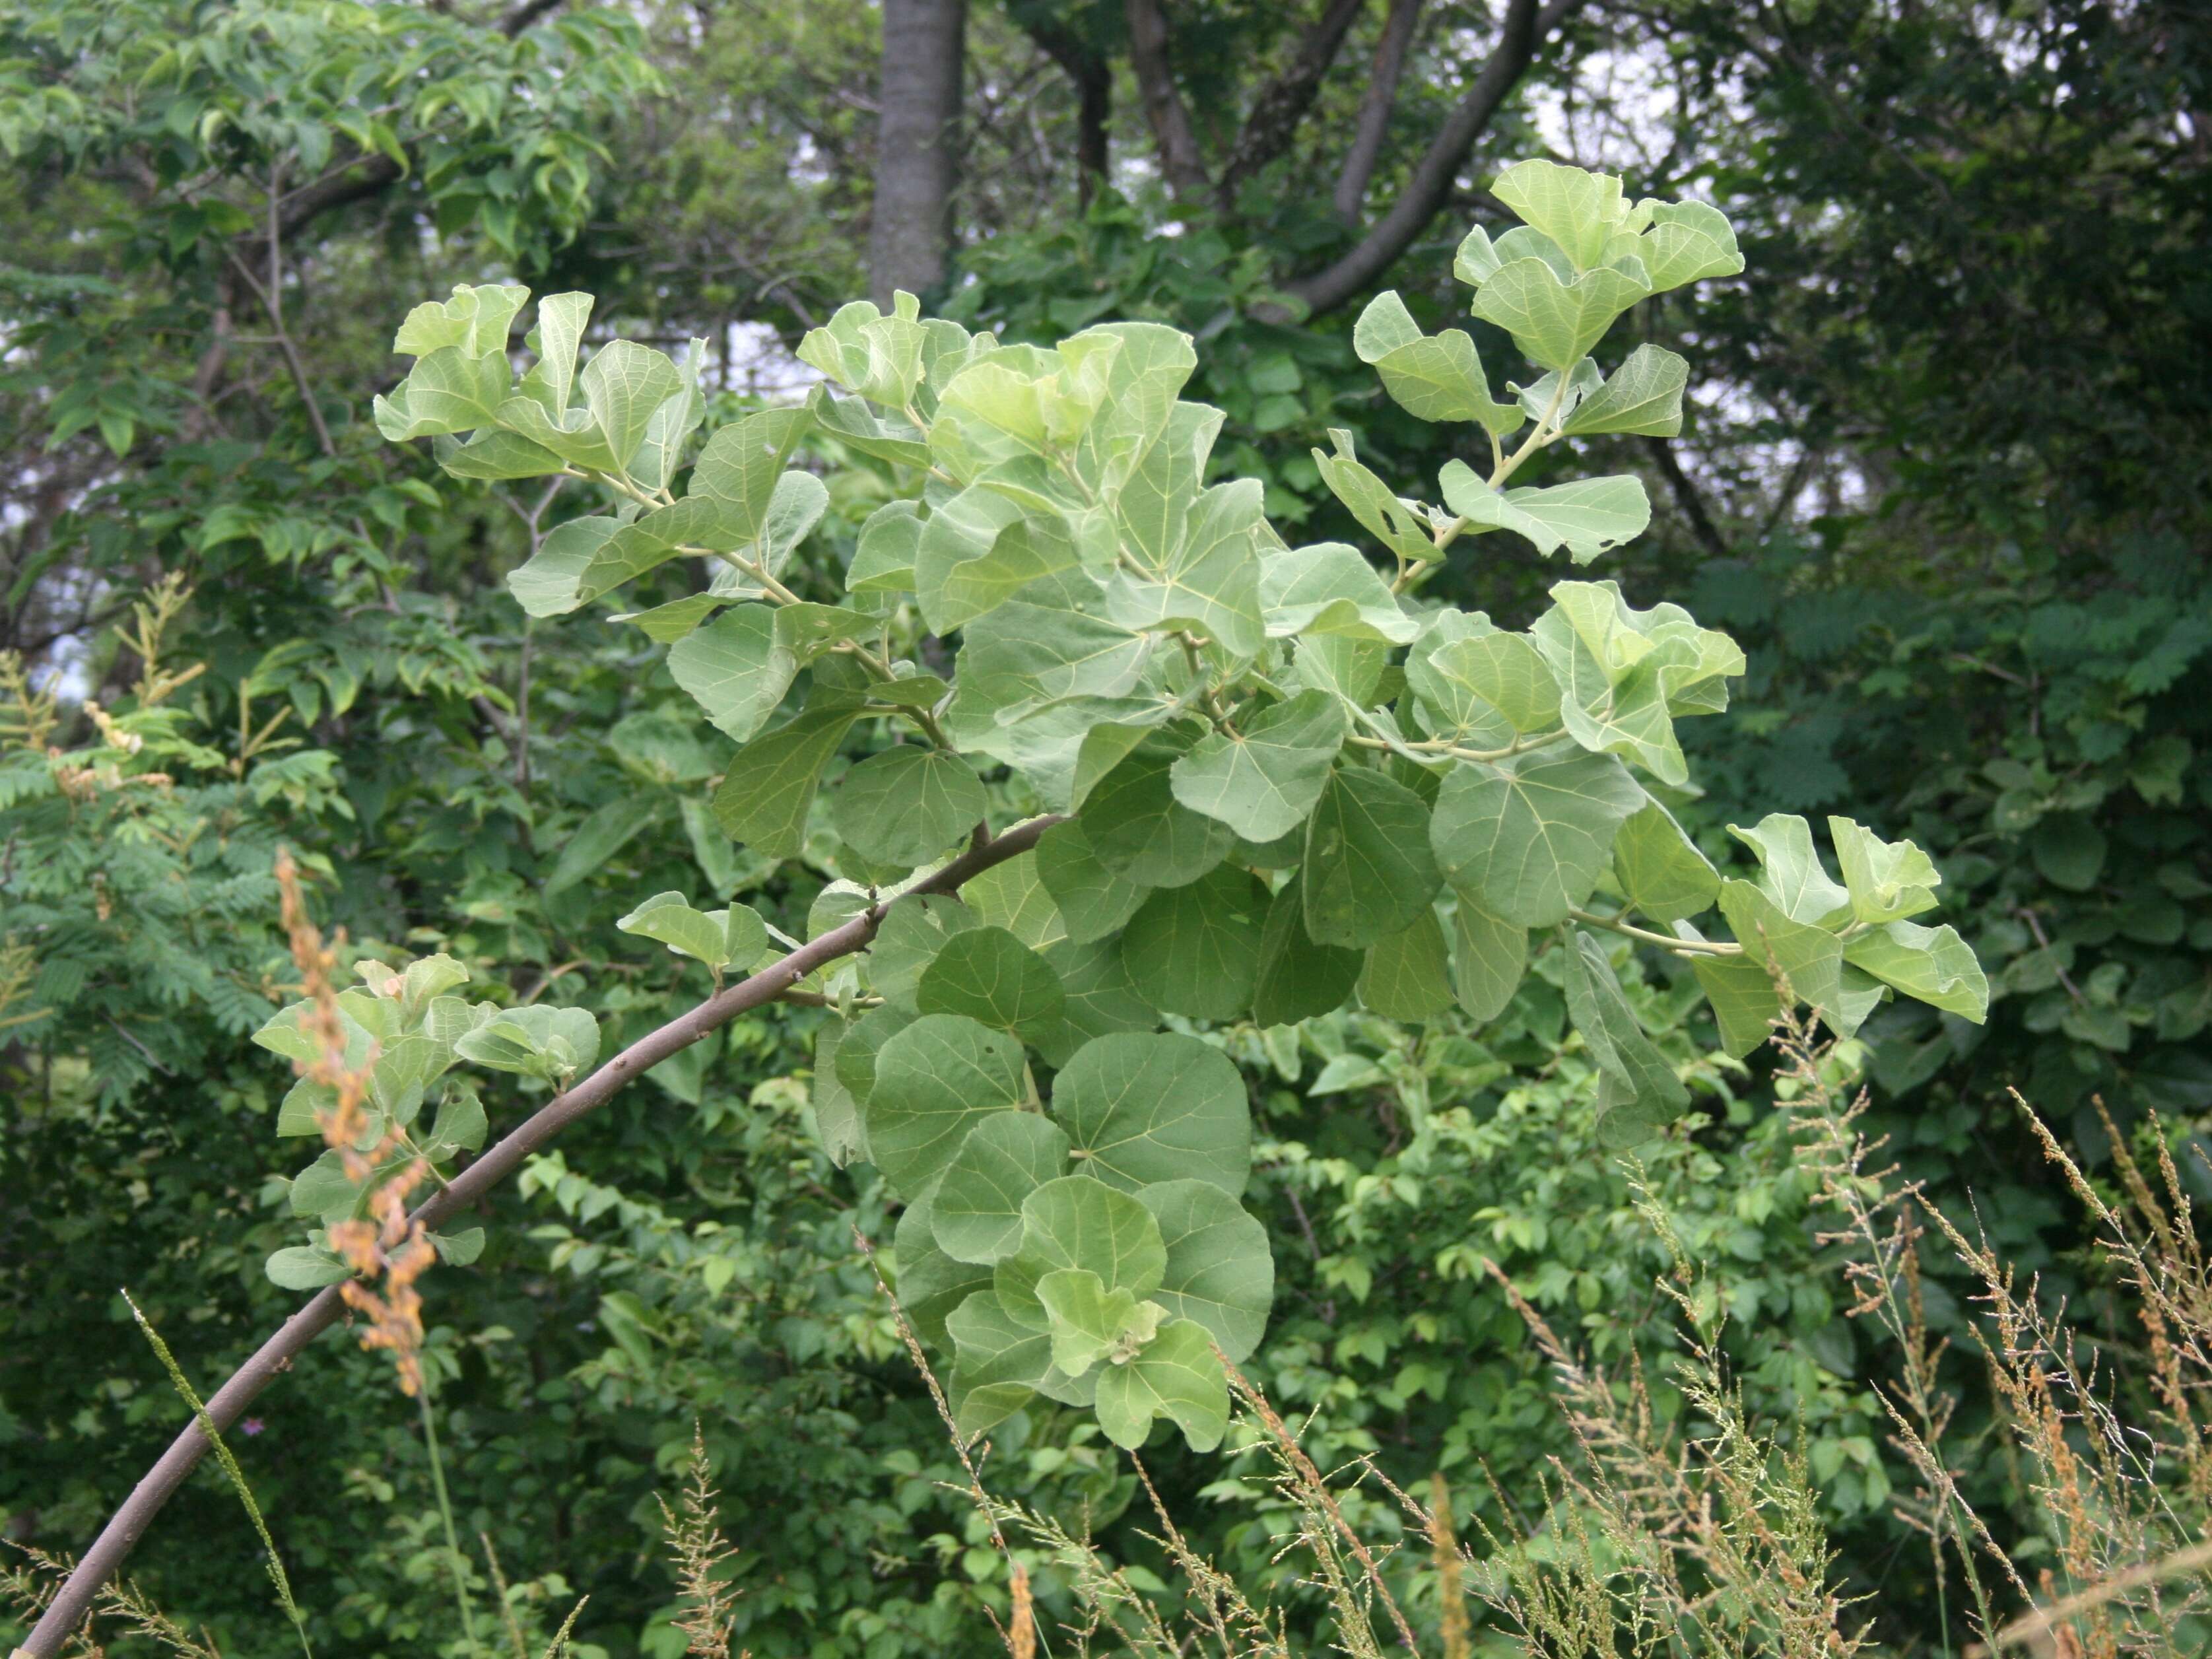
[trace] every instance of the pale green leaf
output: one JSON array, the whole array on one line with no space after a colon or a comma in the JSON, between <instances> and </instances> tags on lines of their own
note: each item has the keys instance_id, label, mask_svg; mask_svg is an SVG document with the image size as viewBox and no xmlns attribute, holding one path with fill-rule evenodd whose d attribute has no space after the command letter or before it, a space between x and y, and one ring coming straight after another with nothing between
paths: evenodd
<instances>
[{"instance_id":1,"label":"pale green leaf","mask_svg":"<svg viewBox=\"0 0 2212 1659\"><path fill-rule=\"evenodd\" d=\"M1790 920L1822 929L1849 921L1854 913L1851 893L1829 876L1818 854L1809 823L1798 815L1770 814L1752 829L1729 824L1729 833L1755 850L1762 867L1758 884Z\"/></svg>"},{"instance_id":2,"label":"pale green leaf","mask_svg":"<svg viewBox=\"0 0 2212 1659\"><path fill-rule=\"evenodd\" d=\"M1541 489L1495 489L1461 461L1448 462L1440 473L1440 486L1447 506L1476 532L1504 528L1524 537L1547 556L1565 548L1574 562L1583 563L1642 533L1650 522L1650 502L1641 478L1623 475L1589 479Z\"/></svg>"},{"instance_id":3,"label":"pale green leaf","mask_svg":"<svg viewBox=\"0 0 2212 1659\"><path fill-rule=\"evenodd\" d=\"M679 641L669 650L668 667L678 684L692 696L717 729L742 744L757 734L782 701L798 672L799 661L778 637L777 614L769 605L750 604L735 606Z\"/></svg>"},{"instance_id":4,"label":"pale green leaf","mask_svg":"<svg viewBox=\"0 0 2212 1659\"><path fill-rule=\"evenodd\" d=\"M1674 436L1682 425L1682 399L1687 377L1687 363L1680 356L1661 347L1640 344L1598 389L1583 398L1559 428L1563 434L1575 435L1612 434L1651 436Z\"/></svg>"},{"instance_id":5,"label":"pale green leaf","mask_svg":"<svg viewBox=\"0 0 2212 1659\"><path fill-rule=\"evenodd\" d=\"M1625 821L1613 844L1614 872L1624 893L1637 909L1654 921L1668 922L1692 916L1711 908L1717 898L1721 878L1662 805L1651 800Z\"/></svg>"},{"instance_id":6,"label":"pale green leaf","mask_svg":"<svg viewBox=\"0 0 2212 1659\"><path fill-rule=\"evenodd\" d=\"M1903 994L1978 1024L1985 1022L1989 1000L1988 982L1972 950L1950 925L1929 929L1905 921L1895 921L1850 939L1844 948L1846 961Z\"/></svg>"},{"instance_id":7,"label":"pale green leaf","mask_svg":"<svg viewBox=\"0 0 2212 1659\"><path fill-rule=\"evenodd\" d=\"M1275 1269L1266 1228L1229 1194L1201 1180L1171 1180L1148 1186L1137 1195L1158 1222L1166 1255L1162 1279L1149 1294L1175 1316L1197 1322L1234 1364L1256 1350L1272 1310Z\"/></svg>"},{"instance_id":8,"label":"pale green leaf","mask_svg":"<svg viewBox=\"0 0 2212 1659\"><path fill-rule=\"evenodd\" d=\"M1261 569L1261 595L1268 636L1279 638L1304 635L1331 635L1399 644L1409 642L1419 631L1419 623L1407 613L1377 572L1356 550L1340 543L1323 543L1267 555Z\"/></svg>"},{"instance_id":9,"label":"pale green leaf","mask_svg":"<svg viewBox=\"0 0 2212 1659\"><path fill-rule=\"evenodd\" d=\"M1457 897L1451 949L1451 979L1455 994L1464 1011L1478 1023L1486 1023L1504 1012L1524 976L1528 953L1527 929L1491 915L1463 893Z\"/></svg>"},{"instance_id":10,"label":"pale green leaf","mask_svg":"<svg viewBox=\"0 0 2212 1659\"><path fill-rule=\"evenodd\" d=\"M1133 1451L1143 1447L1157 1416L1165 1416L1180 1426L1193 1450L1210 1451L1220 1444L1229 1422L1225 1376L1206 1332L1190 1321L1173 1321L1163 1326L1152 1342L1127 1364L1101 1368L1096 1407L1101 1429L1117 1444Z\"/></svg>"},{"instance_id":11,"label":"pale green leaf","mask_svg":"<svg viewBox=\"0 0 2212 1659\"><path fill-rule=\"evenodd\" d=\"M643 441L650 419L661 404L685 387L675 364L662 352L619 338L596 351L578 378L578 390L606 442L617 468L627 467Z\"/></svg>"},{"instance_id":12,"label":"pale green leaf","mask_svg":"<svg viewBox=\"0 0 2212 1659\"><path fill-rule=\"evenodd\" d=\"M1828 822L1856 921L1879 925L1899 921L1933 908L1938 902L1932 891L1943 879L1927 854L1911 841L1887 842L1850 818L1831 816Z\"/></svg>"},{"instance_id":13,"label":"pale green leaf","mask_svg":"<svg viewBox=\"0 0 2212 1659\"><path fill-rule=\"evenodd\" d=\"M1539 158L1519 162L1501 173L1491 188L1497 199L1562 250L1577 270L1589 270L1601 263L1611 239L1623 228L1630 212L1620 179Z\"/></svg>"}]
</instances>

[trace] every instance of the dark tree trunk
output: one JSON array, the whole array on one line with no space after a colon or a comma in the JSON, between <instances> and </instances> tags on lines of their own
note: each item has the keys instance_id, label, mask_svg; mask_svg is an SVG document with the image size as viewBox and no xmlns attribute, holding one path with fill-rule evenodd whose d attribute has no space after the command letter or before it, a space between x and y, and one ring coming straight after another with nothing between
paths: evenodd
<instances>
[{"instance_id":1,"label":"dark tree trunk","mask_svg":"<svg viewBox=\"0 0 2212 1659\"><path fill-rule=\"evenodd\" d=\"M870 254L871 290L878 305L889 308L894 289L927 295L945 281L952 224L951 207L958 173L958 126L962 106L966 0L884 0L878 143Z\"/></svg>"}]
</instances>

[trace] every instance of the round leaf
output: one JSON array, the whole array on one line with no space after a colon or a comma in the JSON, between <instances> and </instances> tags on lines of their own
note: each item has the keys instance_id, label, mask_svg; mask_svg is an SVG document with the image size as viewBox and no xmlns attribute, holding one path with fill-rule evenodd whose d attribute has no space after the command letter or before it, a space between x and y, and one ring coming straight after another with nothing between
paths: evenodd
<instances>
[{"instance_id":1,"label":"round leaf","mask_svg":"<svg viewBox=\"0 0 2212 1659\"><path fill-rule=\"evenodd\" d=\"M988 1115L971 1128L931 1197L932 1229L939 1247L959 1261L993 1264L1018 1249L1023 1227L1022 1203L1040 1186L1066 1173L1070 1147L1068 1138L1054 1123L1032 1112L1009 1111Z\"/></svg>"},{"instance_id":2,"label":"round leaf","mask_svg":"<svg viewBox=\"0 0 2212 1659\"><path fill-rule=\"evenodd\" d=\"M1010 1035L957 1015L933 1014L921 1018L889 1038L877 1055L874 1079L862 1115L875 1164L898 1192L910 1198L921 1193L947 1166L977 1119L1020 1103L1025 1093L1025 1066L1021 1044Z\"/></svg>"},{"instance_id":3,"label":"round leaf","mask_svg":"<svg viewBox=\"0 0 2212 1659\"><path fill-rule=\"evenodd\" d=\"M1152 1183L1188 1177L1212 1184L1232 1195L1243 1193L1249 1174L1251 1126L1246 1088L1241 1073L1221 1051L1193 1037L1170 1034L1129 1034L1097 1038L1078 1051L1054 1082L1052 1109L1090 1175L1126 1191L1137 1192Z\"/></svg>"},{"instance_id":4,"label":"round leaf","mask_svg":"<svg viewBox=\"0 0 2212 1659\"><path fill-rule=\"evenodd\" d=\"M1248 871L1224 866L1191 884L1156 892L1141 906L1121 935L1121 958L1145 997L1164 1012L1216 1021L1234 1020L1249 1009L1256 982L1267 896L1265 887Z\"/></svg>"},{"instance_id":5,"label":"round leaf","mask_svg":"<svg viewBox=\"0 0 2212 1659\"><path fill-rule=\"evenodd\" d=\"M863 760L846 775L830 804L832 823L842 838L863 856L885 865L912 868L943 854L985 817L988 804L982 785L968 763L941 750L902 744Z\"/></svg>"}]
</instances>

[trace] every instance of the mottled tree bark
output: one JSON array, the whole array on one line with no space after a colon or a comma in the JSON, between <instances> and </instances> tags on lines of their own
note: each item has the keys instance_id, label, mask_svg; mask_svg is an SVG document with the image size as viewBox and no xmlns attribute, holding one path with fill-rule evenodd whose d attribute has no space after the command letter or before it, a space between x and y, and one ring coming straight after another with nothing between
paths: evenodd
<instances>
[{"instance_id":1,"label":"mottled tree bark","mask_svg":"<svg viewBox=\"0 0 2212 1659\"><path fill-rule=\"evenodd\" d=\"M966 0L883 0L883 61L879 77L878 143L870 252L871 292L878 305L889 308L895 289L927 295L945 281L952 230L952 203L958 176L958 132L963 94Z\"/></svg>"}]
</instances>

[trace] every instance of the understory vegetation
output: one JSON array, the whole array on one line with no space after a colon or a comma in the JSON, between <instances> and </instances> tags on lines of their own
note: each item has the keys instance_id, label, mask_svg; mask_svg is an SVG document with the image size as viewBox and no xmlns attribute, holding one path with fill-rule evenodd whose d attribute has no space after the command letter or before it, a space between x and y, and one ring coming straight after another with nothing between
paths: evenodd
<instances>
[{"instance_id":1,"label":"understory vegetation","mask_svg":"<svg viewBox=\"0 0 2212 1659\"><path fill-rule=\"evenodd\" d=\"M0 4L0 1644L28 1655L2168 1655L2212 1651L2212 1278L2192 1210L2212 1197L2212 612L2203 378L2212 29L2185 3L1123 3L382 6L337 0ZM132 1488L196 1421L221 1443L152 1498ZM113 1576L94 1542L123 1506L135 1547Z\"/></svg>"}]
</instances>

